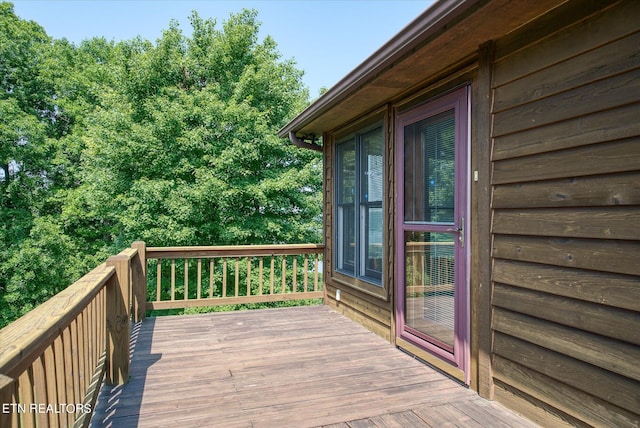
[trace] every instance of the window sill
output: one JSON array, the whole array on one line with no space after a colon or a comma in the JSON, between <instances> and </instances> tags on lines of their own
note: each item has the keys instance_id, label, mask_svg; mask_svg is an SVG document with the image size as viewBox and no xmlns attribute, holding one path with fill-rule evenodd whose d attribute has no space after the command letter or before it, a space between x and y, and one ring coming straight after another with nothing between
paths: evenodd
<instances>
[{"instance_id":1,"label":"window sill","mask_svg":"<svg viewBox=\"0 0 640 428\"><path fill-rule=\"evenodd\" d=\"M331 278L338 284L355 289L371 296L381 299L385 301L389 301L389 294L387 289L384 285L381 280L369 277L359 277L357 278L347 274L336 271L335 270Z\"/></svg>"}]
</instances>

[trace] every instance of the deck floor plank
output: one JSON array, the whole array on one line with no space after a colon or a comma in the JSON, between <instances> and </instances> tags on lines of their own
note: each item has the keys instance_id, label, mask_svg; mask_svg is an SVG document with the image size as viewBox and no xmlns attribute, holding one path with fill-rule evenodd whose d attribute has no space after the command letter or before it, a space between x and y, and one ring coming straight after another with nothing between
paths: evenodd
<instances>
[{"instance_id":1,"label":"deck floor plank","mask_svg":"<svg viewBox=\"0 0 640 428\"><path fill-rule=\"evenodd\" d=\"M91 423L91 427L194 427L198 426L243 427L355 427L508 426L531 427L537 426L495 403L486 401L473 392L400 351L379 337L326 306L304 307L152 318L133 327L132 342L133 352L129 383L120 387L103 387Z\"/></svg>"}]
</instances>

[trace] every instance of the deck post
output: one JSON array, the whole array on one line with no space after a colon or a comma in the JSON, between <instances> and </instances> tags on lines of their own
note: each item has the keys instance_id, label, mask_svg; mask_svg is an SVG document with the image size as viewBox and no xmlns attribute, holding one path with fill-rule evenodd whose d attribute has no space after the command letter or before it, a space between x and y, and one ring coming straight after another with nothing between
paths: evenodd
<instances>
[{"instance_id":1,"label":"deck post","mask_svg":"<svg viewBox=\"0 0 640 428\"><path fill-rule=\"evenodd\" d=\"M123 385L129 381L129 349L130 333L129 310L130 265L128 256L122 255L116 255L107 258L106 265L115 267L115 273L107 283L106 310L107 347L106 358L106 380L109 385Z\"/></svg>"},{"instance_id":2,"label":"deck post","mask_svg":"<svg viewBox=\"0 0 640 428\"><path fill-rule=\"evenodd\" d=\"M131 272L132 300L132 316L135 323L144 321L146 314L147 263L146 256L146 244L142 241L136 241L132 243L131 247L137 250L137 254L132 260Z\"/></svg>"}]
</instances>

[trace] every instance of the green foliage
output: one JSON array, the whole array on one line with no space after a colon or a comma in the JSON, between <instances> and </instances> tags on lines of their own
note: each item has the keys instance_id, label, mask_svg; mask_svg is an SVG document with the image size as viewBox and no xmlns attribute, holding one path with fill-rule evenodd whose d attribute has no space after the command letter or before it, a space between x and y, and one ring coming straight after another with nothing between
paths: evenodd
<instances>
[{"instance_id":1,"label":"green foliage","mask_svg":"<svg viewBox=\"0 0 640 428\"><path fill-rule=\"evenodd\" d=\"M39 25L16 18L11 3L0 3L0 243L0 327L54 294L111 254L141 239L151 246L321 242L321 157L315 152L300 150L277 138L277 131L308 103L308 93L293 62L281 59L275 41L269 37L259 41L257 11L245 10L230 16L219 29L215 20L203 19L195 12L191 15L192 36L187 38L174 20L155 44L140 38L116 43L98 37L75 45L65 40L51 40Z\"/></svg>"},{"instance_id":2,"label":"green foliage","mask_svg":"<svg viewBox=\"0 0 640 428\"><path fill-rule=\"evenodd\" d=\"M55 220L48 217L39 217L35 219L28 238L20 242L13 250L3 255L3 261L0 265L0 275L8 280L3 284L4 289L0 296L0 304L2 308L0 312L0 324L5 324L22 315L68 286L76 278L80 276L97 264L97 260L89 255L81 253L80 249L75 247L72 238L64 234L59 226L55 224Z\"/></svg>"}]
</instances>

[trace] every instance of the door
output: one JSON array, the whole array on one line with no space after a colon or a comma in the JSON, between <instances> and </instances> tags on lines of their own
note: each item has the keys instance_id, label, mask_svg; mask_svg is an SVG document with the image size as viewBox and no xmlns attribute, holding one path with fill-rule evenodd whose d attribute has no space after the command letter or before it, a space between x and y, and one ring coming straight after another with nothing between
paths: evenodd
<instances>
[{"instance_id":1,"label":"door","mask_svg":"<svg viewBox=\"0 0 640 428\"><path fill-rule=\"evenodd\" d=\"M468 164L468 88L464 87L399 115L397 122L398 137L396 142L397 158L397 221L396 225L397 247L396 308L398 336L462 371L468 384L469 326L469 291L467 275L467 230L465 222L468 216L467 176Z\"/></svg>"}]
</instances>

